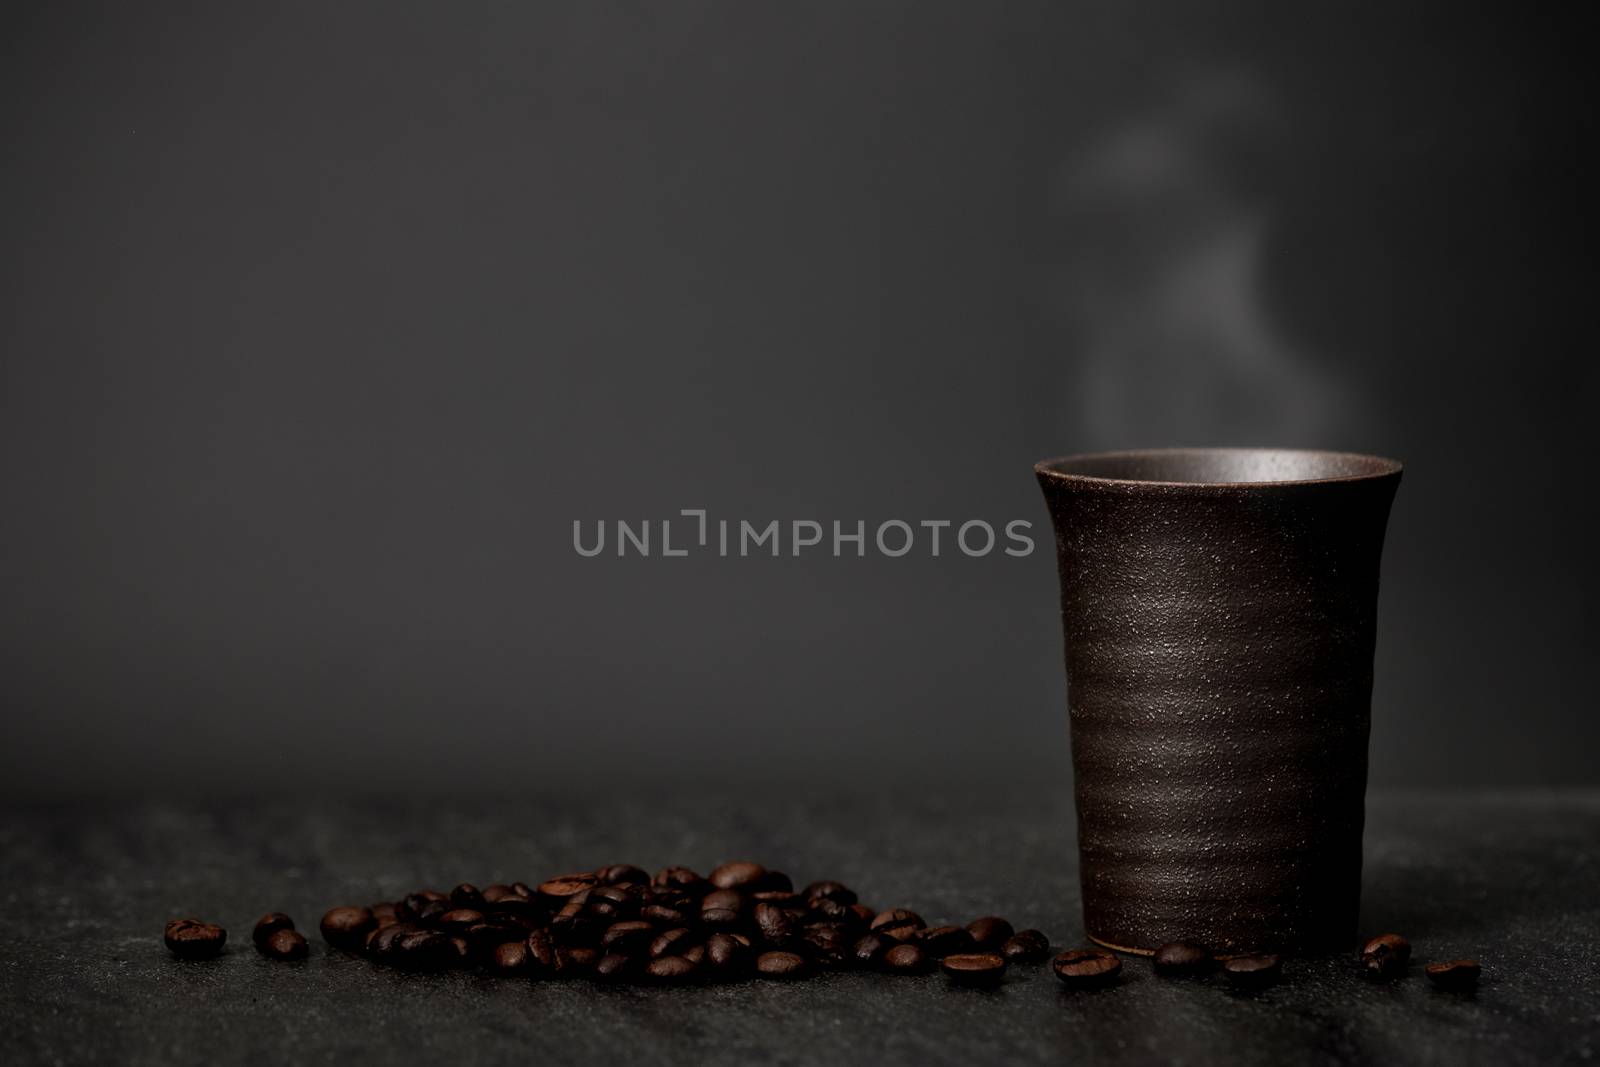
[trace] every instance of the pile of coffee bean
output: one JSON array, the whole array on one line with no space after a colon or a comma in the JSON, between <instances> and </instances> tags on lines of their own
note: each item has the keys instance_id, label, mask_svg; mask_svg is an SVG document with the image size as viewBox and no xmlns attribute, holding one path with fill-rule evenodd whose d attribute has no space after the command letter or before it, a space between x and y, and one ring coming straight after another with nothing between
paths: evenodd
<instances>
[{"instance_id":1,"label":"pile of coffee bean","mask_svg":"<svg viewBox=\"0 0 1600 1067\"><path fill-rule=\"evenodd\" d=\"M402 970L425 973L459 968L533 979L584 977L598 982L670 985L747 979L793 980L831 971L852 970L911 976L939 969L955 984L989 989L1002 983L1011 964L1038 964L1050 957L1050 940L1038 929L1015 930L1006 919L989 915L962 925L931 925L908 908L876 909L861 902L854 891L837 881L815 881L797 891L789 876L750 861L724 863L704 876L685 866L666 867L652 875L635 865L619 864L559 876L536 884L459 885L447 893L422 888L395 901L334 907L321 917L320 933L329 946ZM1051 966L1068 989L1101 989L1118 983L1123 965L1117 954L1096 947L1062 951ZM308 956L308 943L288 915L272 911L257 921L252 938L258 952L271 960L294 961ZM166 925L165 942L174 955L189 960L221 954L227 937L220 925L180 918ZM1176 941L1155 952L1154 973L1164 977L1193 977L1211 972L1219 962L1204 946ZM1230 983L1249 990L1271 985L1282 975L1281 958L1269 955L1223 959L1219 964ZM1396 934L1369 941L1361 957L1370 976L1389 978L1405 972L1411 947ZM1469 988L1479 973L1475 960L1429 966L1428 976L1444 988Z\"/></svg>"}]
</instances>

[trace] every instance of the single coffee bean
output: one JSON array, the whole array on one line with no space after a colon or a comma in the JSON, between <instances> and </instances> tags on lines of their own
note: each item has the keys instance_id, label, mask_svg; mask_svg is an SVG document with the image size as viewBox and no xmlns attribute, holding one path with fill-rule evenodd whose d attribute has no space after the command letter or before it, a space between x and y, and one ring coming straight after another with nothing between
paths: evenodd
<instances>
[{"instance_id":1,"label":"single coffee bean","mask_svg":"<svg viewBox=\"0 0 1600 1067\"><path fill-rule=\"evenodd\" d=\"M1099 949L1087 948L1066 951L1056 956L1052 962L1054 973L1065 986L1072 989L1089 989L1102 988L1116 982L1122 968L1121 960L1110 952Z\"/></svg>"},{"instance_id":2,"label":"single coffee bean","mask_svg":"<svg viewBox=\"0 0 1600 1067\"><path fill-rule=\"evenodd\" d=\"M457 934L465 932L468 928L482 923L485 919L484 914L476 909L466 908L456 908L443 913L437 918L437 924L451 934Z\"/></svg>"},{"instance_id":3,"label":"single coffee bean","mask_svg":"<svg viewBox=\"0 0 1600 1067\"><path fill-rule=\"evenodd\" d=\"M803 892L808 901L815 901L821 899L827 899L846 906L855 904L858 900L857 893L837 881L818 881L810 884Z\"/></svg>"},{"instance_id":4,"label":"single coffee bean","mask_svg":"<svg viewBox=\"0 0 1600 1067\"><path fill-rule=\"evenodd\" d=\"M393 902L381 902L371 905L370 909L379 925L385 925L399 920L398 905Z\"/></svg>"},{"instance_id":5,"label":"single coffee bean","mask_svg":"<svg viewBox=\"0 0 1600 1067\"><path fill-rule=\"evenodd\" d=\"M868 933L858 938L850 949L850 959L854 966L868 970L876 969L882 966L886 953L898 943L880 934Z\"/></svg>"},{"instance_id":6,"label":"single coffee bean","mask_svg":"<svg viewBox=\"0 0 1600 1067\"><path fill-rule=\"evenodd\" d=\"M595 980L603 982L615 982L623 980L630 974L633 968L632 958L622 954L610 953L602 956L595 963L591 975Z\"/></svg>"},{"instance_id":7,"label":"single coffee bean","mask_svg":"<svg viewBox=\"0 0 1600 1067\"><path fill-rule=\"evenodd\" d=\"M930 958L939 959L952 954L969 952L976 947L971 934L965 928L947 925L921 930L917 936L917 941Z\"/></svg>"},{"instance_id":8,"label":"single coffee bean","mask_svg":"<svg viewBox=\"0 0 1600 1067\"><path fill-rule=\"evenodd\" d=\"M723 890L730 890L750 888L765 888L758 885L767 872L765 867L756 863L745 861L724 863L709 874L709 879L713 886Z\"/></svg>"},{"instance_id":9,"label":"single coffee bean","mask_svg":"<svg viewBox=\"0 0 1600 1067\"><path fill-rule=\"evenodd\" d=\"M490 901L486 895L484 910L500 919L513 919L520 921L535 922L545 914L544 906L537 900L514 893L509 893Z\"/></svg>"},{"instance_id":10,"label":"single coffee bean","mask_svg":"<svg viewBox=\"0 0 1600 1067\"><path fill-rule=\"evenodd\" d=\"M461 967L471 966L475 960L475 955L467 938L461 935L447 936L449 948L450 965Z\"/></svg>"},{"instance_id":11,"label":"single coffee bean","mask_svg":"<svg viewBox=\"0 0 1600 1067\"><path fill-rule=\"evenodd\" d=\"M308 946L305 937L291 928L279 928L257 943L257 948L260 954L270 959L281 961L292 961L305 959L308 954Z\"/></svg>"},{"instance_id":12,"label":"single coffee bean","mask_svg":"<svg viewBox=\"0 0 1600 1067\"><path fill-rule=\"evenodd\" d=\"M1273 985L1281 979L1282 961L1280 956L1273 954L1237 957L1224 961L1223 966L1224 973L1229 982L1238 988L1255 989Z\"/></svg>"},{"instance_id":13,"label":"single coffee bean","mask_svg":"<svg viewBox=\"0 0 1600 1067\"><path fill-rule=\"evenodd\" d=\"M658 904L650 904L640 909L640 918L651 923L659 928L675 928L687 924L689 920L689 913L685 910Z\"/></svg>"},{"instance_id":14,"label":"single coffee bean","mask_svg":"<svg viewBox=\"0 0 1600 1067\"><path fill-rule=\"evenodd\" d=\"M598 879L590 872L580 872L561 876L541 883L536 890L537 895L558 905L568 902L572 898L586 892L598 883Z\"/></svg>"},{"instance_id":15,"label":"single coffee bean","mask_svg":"<svg viewBox=\"0 0 1600 1067\"><path fill-rule=\"evenodd\" d=\"M973 987L992 988L1001 984L1007 968L1007 963L1001 955L993 953L977 953L973 954L956 954L945 957L940 968L954 983Z\"/></svg>"},{"instance_id":16,"label":"single coffee bean","mask_svg":"<svg viewBox=\"0 0 1600 1067\"><path fill-rule=\"evenodd\" d=\"M486 887L481 891L483 902L488 905L492 905L505 898L518 896L509 885L497 883Z\"/></svg>"},{"instance_id":17,"label":"single coffee bean","mask_svg":"<svg viewBox=\"0 0 1600 1067\"><path fill-rule=\"evenodd\" d=\"M396 966L413 971L434 971L449 966L456 954L450 938L438 931L423 929L415 929L402 934L394 940L390 955Z\"/></svg>"},{"instance_id":18,"label":"single coffee bean","mask_svg":"<svg viewBox=\"0 0 1600 1067\"><path fill-rule=\"evenodd\" d=\"M649 885L650 877L643 869L627 864L614 864L598 869L595 873L601 882L610 885L630 884L635 885Z\"/></svg>"},{"instance_id":19,"label":"single coffee bean","mask_svg":"<svg viewBox=\"0 0 1600 1067\"><path fill-rule=\"evenodd\" d=\"M804 957L792 952L782 951L768 951L759 955L756 962L757 973L764 978L779 979L791 979L803 976L807 968L807 962Z\"/></svg>"},{"instance_id":20,"label":"single coffee bean","mask_svg":"<svg viewBox=\"0 0 1600 1067\"><path fill-rule=\"evenodd\" d=\"M694 977L698 969L696 963L682 956L669 956L653 960L645 967L645 972L649 979L665 984L682 984Z\"/></svg>"},{"instance_id":21,"label":"single coffee bean","mask_svg":"<svg viewBox=\"0 0 1600 1067\"><path fill-rule=\"evenodd\" d=\"M368 936L365 943L365 952L374 959L384 960L392 955L395 941L401 936L418 928L408 923L398 922L375 928Z\"/></svg>"},{"instance_id":22,"label":"single coffee bean","mask_svg":"<svg viewBox=\"0 0 1600 1067\"><path fill-rule=\"evenodd\" d=\"M631 916L639 910L639 902L636 896L626 888L613 885L602 885L591 890L586 899L586 909L590 915L614 921Z\"/></svg>"},{"instance_id":23,"label":"single coffee bean","mask_svg":"<svg viewBox=\"0 0 1600 1067\"><path fill-rule=\"evenodd\" d=\"M1408 968L1411 955L1411 945L1402 935L1388 933L1373 938L1366 942L1361 951L1360 959L1367 978L1374 981L1388 981L1404 975Z\"/></svg>"},{"instance_id":24,"label":"single coffee bean","mask_svg":"<svg viewBox=\"0 0 1600 1067\"><path fill-rule=\"evenodd\" d=\"M436 926L443 915L452 910L447 900L430 900L425 902L414 918L415 923L426 926Z\"/></svg>"},{"instance_id":25,"label":"single coffee bean","mask_svg":"<svg viewBox=\"0 0 1600 1067\"><path fill-rule=\"evenodd\" d=\"M851 906L843 904L828 898L812 898L807 903L808 912L815 919L821 919L829 921L855 923L857 918Z\"/></svg>"},{"instance_id":26,"label":"single coffee bean","mask_svg":"<svg viewBox=\"0 0 1600 1067\"><path fill-rule=\"evenodd\" d=\"M693 945L682 953L683 958L698 966L703 963L705 956L705 945L702 943Z\"/></svg>"},{"instance_id":27,"label":"single coffee bean","mask_svg":"<svg viewBox=\"0 0 1600 1067\"><path fill-rule=\"evenodd\" d=\"M770 869L747 891L786 892L792 893L794 888L792 880L785 872Z\"/></svg>"},{"instance_id":28,"label":"single coffee bean","mask_svg":"<svg viewBox=\"0 0 1600 1067\"><path fill-rule=\"evenodd\" d=\"M801 895L792 891L765 891L748 894L751 904L767 904L782 908L803 906L805 902Z\"/></svg>"},{"instance_id":29,"label":"single coffee bean","mask_svg":"<svg viewBox=\"0 0 1600 1067\"><path fill-rule=\"evenodd\" d=\"M1039 930L1030 928L1020 931L1005 941L1000 950L1002 955L1011 962L1035 963L1041 962L1049 956L1050 946L1048 938Z\"/></svg>"},{"instance_id":30,"label":"single coffee bean","mask_svg":"<svg viewBox=\"0 0 1600 1067\"><path fill-rule=\"evenodd\" d=\"M654 959L670 956L679 955L694 943L696 935L689 928L678 928L661 933L649 943L648 957Z\"/></svg>"},{"instance_id":31,"label":"single coffee bean","mask_svg":"<svg viewBox=\"0 0 1600 1067\"><path fill-rule=\"evenodd\" d=\"M355 906L343 906L330 909L322 918L320 924L321 933L326 942L337 948L353 951L361 947L368 932L377 925L370 908Z\"/></svg>"},{"instance_id":32,"label":"single coffee bean","mask_svg":"<svg viewBox=\"0 0 1600 1067\"><path fill-rule=\"evenodd\" d=\"M517 925L504 922L486 921L469 927L460 935L478 956L488 957L499 944L525 940L528 931Z\"/></svg>"},{"instance_id":33,"label":"single coffee bean","mask_svg":"<svg viewBox=\"0 0 1600 1067\"><path fill-rule=\"evenodd\" d=\"M493 973L508 976L521 974L527 971L530 965L530 956L526 942L513 941L499 944L494 947L490 955L488 967Z\"/></svg>"},{"instance_id":34,"label":"single coffee bean","mask_svg":"<svg viewBox=\"0 0 1600 1067\"><path fill-rule=\"evenodd\" d=\"M897 943L885 953L883 960L883 968L890 973L901 974L922 974L929 968L930 961L921 947L913 943Z\"/></svg>"},{"instance_id":35,"label":"single coffee bean","mask_svg":"<svg viewBox=\"0 0 1600 1067\"><path fill-rule=\"evenodd\" d=\"M221 953L226 942L226 930L218 925L191 918L182 918L169 921L164 928L164 940L167 948L178 958L194 960L213 958Z\"/></svg>"},{"instance_id":36,"label":"single coffee bean","mask_svg":"<svg viewBox=\"0 0 1600 1067\"><path fill-rule=\"evenodd\" d=\"M1428 964L1425 968L1426 976L1436 988L1453 991L1466 991L1476 988L1481 974L1481 965L1476 959L1462 959Z\"/></svg>"},{"instance_id":37,"label":"single coffee bean","mask_svg":"<svg viewBox=\"0 0 1600 1067\"><path fill-rule=\"evenodd\" d=\"M566 956L547 929L539 928L530 933L525 942L529 955L529 972L538 978L555 978L564 970L567 962Z\"/></svg>"},{"instance_id":38,"label":"single coffee bean","mask_svg":"<svg viewBox=\"0 0 1600 1067\"><path fill-rule=\"evenodd\" d=\"M703 924L711 926L728 926L736 924L739 920L744 903L742 895L734 889L718 889L707 894L701 900L700 919Z\"/></svg>"},{"instance_id":39,"label":"single coffee bean","mask_svg":"<svg viewBox=\"0 0 1600 1067\"><path fill-rule=\"evenodd\" d=\"M711 935L704 945L705 961L708 972L712 977L723 980L742 976L750 970L754 956L747 939L724 932L719 932Z\"/></svg>"},{"instance_id":40,"label":"single coffee bean","mask_svg":"<svg viewBox=\"0 0 1600 1067\"><path fill-rule=\"evenodd\" d=\"M1207 948L1193 942L1175 941L1161 945L1153 955L1152 962L1155 973L1164 977L1181 977L1198 975L1209 971L1214 964L1213 956Z\"/></svg>"},{"instance_id":41,"label":"single coffee bean","mask_svg":"<svg viewBox=\"0 0 1600 1067\"><path fill-rule=\"evenodd\" d=\"M481 909L485 903L485 899L481 891L469 883L463 883L453 888L449 895L449 903L455 908Z\"/></svg>"},{"instance_id":42,"label":"single coffee bean","mask_svg":"<svg viewBox=\"0 0 1600 1067\"><path fill-rule=\"evenodd\" d=\"M997 949L1015 933L1012 924L1003 918L995 916L987 916L971 921L966 928L975 944L982 948Z\"/></svg>"},{"instance_id":43,"label":"single coffee bean","mask_svg":"<svg viewBox=\"0 0 1600 1067\"><path fill-rule=\"evenodd\" d=\"M877 913L875 909L859 902L850 906L850 911L855 917L856 926L864 927L868 926Z\"/></svg>"},{"instance_id":44,"label":"single coffee bean","mask_svg":"<svg viewBox=\"0 0 1600 1067\"><path fill-rule=\"evenodd\" d=\"M830 970L842 968L852 961L851 951L853 943L851 936L846 930L835 924L819 924L806 928L799 948L819 967Z\"/></svg>"},{"instance_id":45,"label":"single coffee bean","mask_svg":"<svg viewBox=\"0 0 1600 1067\"><path fill-rule=\"evenodd\" d=\"M903 908L894 908L879 913L870 923L870 929L898 941L906 941L912 939L926 924L919 914Z\"/></svg>"},{"instance_id":46,"label":"single coffee bean","mask_svg":"<svg viewBox=\"0 0 1600 1067\"><path fill-rule=\"evenodd\" d=\"M253 942L259 949L271 935L279 930L295 930L295 925L291 917L286 914L277 912L272 912L264 915L257 921L252 933Z\"/></svg>"},{"instance_id":47,"label":"single coffee bean","mask_svg":"<svg viewBox=\"0 0 1600 1067\"><path fill-rule=\"evenodd\" d=\"M756 904L753 914L757 929L763 942L769 946L780 947L790 944L795 939L795 924L785 910L775 905L767 903Z\"/></svg>"},{"instance_id":48,"label":"single coffee bean","mask_svg":"<svg viewBox=\"0 0 1600 1067\"><path fill-rule=\"evenodd\" d=\"M659 890L673 890L692 894L704 891L708 884L701 875L689 868L680 866L665 868L657 872L651 879L652 888Z\"/></svg>"},{"instance_id":49,"label":"single coffee bean","mask_svg":"<svg viewBox=\"0 0 1600 1067\"><path fill-rule=\"evenodd\" d=\"M641 954L647 949L656 933L650 923L639 920L616 922L607 927L601 938L600 945L605 951L632 955Z\"/></svg>"}]
</instances>

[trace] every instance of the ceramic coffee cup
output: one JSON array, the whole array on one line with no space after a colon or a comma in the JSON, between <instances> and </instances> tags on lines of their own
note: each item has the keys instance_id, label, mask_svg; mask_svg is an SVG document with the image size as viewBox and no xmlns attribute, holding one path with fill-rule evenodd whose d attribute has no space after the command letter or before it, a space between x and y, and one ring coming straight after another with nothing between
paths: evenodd
<instances>
[{"instance_id":1,"label":"ceramic coffee cup","mask_svg":"<svg viewBox=\"0 0 1600 1067\"><path fill-rule=\"evenodd\" d=\"M1356 936L1380 555L1401 464L1358 454L1300 450L1192 449L1068 456L1035 466L1056 531L1086 929L1095 942L1138 953L1179 938L1198 941L1221 953L1344 949Z\"/></svg>"}]
</instances>

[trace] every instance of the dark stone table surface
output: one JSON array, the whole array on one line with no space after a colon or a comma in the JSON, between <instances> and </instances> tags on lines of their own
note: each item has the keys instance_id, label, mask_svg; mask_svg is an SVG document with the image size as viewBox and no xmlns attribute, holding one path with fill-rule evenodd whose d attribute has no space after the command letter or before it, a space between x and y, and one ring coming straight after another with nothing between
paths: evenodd
<instances>
[{"instance_id":1,"label":"dark stone table surface","mask_svg":"<svg viewBox=\"0 0 1600 1067\"><path fill-rule=\"evenodd\" d=\"M676 861L706 869L725 858L756 858L804 879L839 877L877 906L910 905L928 917L962 920L992 911L1043 929L1062 947L1082 943L1069 796L1020 788L1002 797L904 794L818 800L786 794L740 799L708 793L615 800L541 799L11 805L0 816L7 906L0 910L0 1063L283 1063L287 1062L940 1064L945 1063L1585 1063L1600 1053L1600 793L1378 794L1369 799L1363 930L1407 933L1420 961L1476 955L1485 965L1481 988L1470 996L1433 991L1419 971L1387 987L1363 982L1348 957L1292 960L1282 985L1253 996L1219 983L1157 981L1142 960L1128 960L1121 986L1099 993L1066 992L1045 967L1017 968L996 992L949 988L944 979L841 974L798 985L757 983L675 990L396 974L329 951L314 936L312 958L296 965L264 961L250 948L249 927L264 910L287 910L308 930L328 905L390 898L415 886L525 879L622 860L652 869ZM159 939L165 919L190 913L225 924L231 944L222 959L198 963L170 959Z\"/></svg>"}]
</instances>

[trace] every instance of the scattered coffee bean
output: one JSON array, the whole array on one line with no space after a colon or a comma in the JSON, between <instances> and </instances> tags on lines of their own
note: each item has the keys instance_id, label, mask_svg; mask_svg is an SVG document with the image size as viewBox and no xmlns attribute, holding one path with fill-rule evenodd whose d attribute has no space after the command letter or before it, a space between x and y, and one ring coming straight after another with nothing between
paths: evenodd
<instances>
[{"instance_id":1,"label":"scattered coffee bean","mask_svg":"<svg viewBox=\"0 0 1600 1067\"><path fill-rule=\"evenodd\" d=\"M788 951L770 951L761 954L756 960L756 972L763 977L777 979L789 979L801 977L807 969L807 962L803 956Z\"/></svg>"},{"instance_id":2,"label":"scattered coffee bean","mask_svg":"<svg viewBox=\"0 0 1600 1067\"><path fill-rule=\"evenodd\" d=\"M854 966L867 970L877 969L882 966L885 956L898 943L880 934L867 933L856 940L850 951L850 959Z\"/></svg>"},{"instance_id":3,"label":"scattered coffee bean","mask_svg":"<svg viewBox=\"0 0 1600 1067\"><path fill-rule=\"evenodd\" d=\"M1439 989L1454 991L1463 991L1475 989L1481 974L1481 964L1476 959L1461 959L1428 964L1425 968L1426 975L1432 984Z\"/></svg>"},{"instance_id":4,"label":"scattered coffee bean","mask_svg":"<svg viewBox=\"0 0 1600 1067\"><path fill-rule=\"evenodd\" d=\"M680 984L687 981L696 974L698 968L695 962L682 956L669 956L651 961L646 968L646 973L651 980L668 984Z\"/></svg>"},{"instance_id":5,"label":"scattered coffee bean","mask_svg":"<svg viewBox=\"0 0 1600 1067\"><path fill-rule=\"evenodd\" d=\"M917 941L930 958L939 959L952 954L970 952L976 947L973 937L965 928L948 925L923 929L917 935Z\"/></svg>"},{"instance_id":6,"label":"scattered coffee bean","mask_svg":"<svg viewBox=\"0 0 1600 1067\"><path fill-rule=\"evenodd\" d=\"M482 892L470 883L462 883L454 888L449 895L449 903L455 908L481 909L485 903Z\"/></svg>"},{"instance_id":7,"label":"scattered coffee bean","mask_svg":"<svg viewBox=\"0 0 1600 1067\"><path fill-rule=\"evenodd\" d=\"M977 946L987 949L997 949L1015 933L1011 923L1004 919L996 916L988 916L974 920L967 925L966 929Z\"/></svg>"},{"instance_id":8,"label":"scattered coffee bean","mask_svg":"<svg viewBox=\"0 0 1600 1067\"><path fill-rule=\"evenodd\" d=\"M341 906L329 910L322 918L320 928L323 938L331 945L337 948L353 951L363 946L367 934L377 925L370 908L355 906Z\"/></svg>"},{"instance_id":9,"label":"scattered coffee bean","mask_svg":"<svg viewBox=\"0 0 1600 1067\"><path fill-rule=\"evenodd\" d=\"M1208 948L1192 942L1177 941L1164 944L1155 951L1152 962L1155 973L1164 977L1182 977L1199 975L1210 971L1214 964L1214 959Z\"/></svg>"},{"instance_id":10,"label":"scattered coffee bean","mask_svg":"<svg viewBox=\"0 0 1600 1067\"><path fill-rule=\"evenodd\" d=\"M615 922L604 931L600 944L605 951L631 955L642 954L649 946L655 935L655 928L648 923L641 920Z\"/></svg>"},{"instance_id":11,"label":"scattered coffee bean","mask_svg":"<svg viewBox=\"0 0 1600 1067\"><path fill-rule=\"evenodd\" d=\"M845 906L855 905L858 899L855 892L839 882L823 880L811 883L801 894L809 901L829 900Z\"/></svg>"},{"instance_id":12,"label":"scattered coffee bean","mask_svg":"<svg viewBox=\"0 0 1600 1067\"><path fill-rule=\"evenodd\" d=\"M258 920L252 932L253 941L258 948L264 945L268 938L274 933L280 930L295 930L295 925L292 919L286 913L272 912L264 915Z\"/></svg>"},{"instance_id":13,"label":"scattered coffee bean","mask_svg":"<svg viewBox=\"0 0 1600 1067\"><path fill-rule=\"evenodd\" d=\"M222 926L192 918L182 918L169 921L164 928L164 940L167 948L178 958L195 960L213 958L222 952L226 939L226 931Z\"/></svg>"},{"instance_id":14,"label":"scattered coffee bean","mask_svg":"<svg viewBox=\"0 0 1600 1067\"><path fill-rule=\"evenodd\" d=\"M1361 951L1360 959L1366 976L1373 981L1387 981L1404 975L1408 969L1411 955L1411 944L1401 935L1390 933L1375 937L1366 942Z\"/></svg>"},{"instance_id":15,"label":"scattered coffee bean","mask_svg":"<svg viewBox=\"0 0 1600 1067\"><path fill-rule=\"evenodd\" d=\"M1122 969L1121 960L1111 952L1092 948L1065 951L1055 957L1052 963L1053 971L1063 984L1072 989L1092 989L1105 987L1116 981Z\"/></svg>"},{"instance_id":16,"label":"scattered coffee bean","mask_svg":"<svg viewBox=\"0 0 1600 1067\"><path fill-rule=\"evenodd\" d=\"M435 930L414 929L401 934L394 940L390 953L396 965L406 970L419 971L432 971L442 969L450 964L457 954L450 938Z\"/></svg>"},{"instance_id":17,"label":"scattered coffee bean","mask_svg":"<svg viewBox=\"0 0 1600 1067\"><path fill-rule=\"evenodd\" d=\"M941 969L954 983L973 987L992 988L1001 984L1007 968L1007 963L1001 955L993 953L974 953L970 954L956 954L945 957L941 964Z\"/></svg>"},{"instance_id":18,"label":"scattered coffee bean","mask_svg":"<svg viewBox=\"0 0 1600 1067\"><path fill-rule=\"evenodd\" d=\"M898 941L910 940L926 925L921 916L905 908L894 908L879 913L870 923L870 929Z\"/></svg>"},{"instance_id":19,"label":"scattered coffee bean","mask_svg":"<svg viewBox=\"0 0 1600 1067\"><path fill-rule=\"evenodd\" d=\"M631 972L633 968L633 961L630 957L620 954L613 953L602 956L595 964L591 976L601 982L615 982L624 980Z\"/></svg>"},{"instance_id":20,"label":"scattered coffee bean","mask_svg":"<svg viewBox=\"0 0 1600 1067\"><path fill-rule=\"evenodd\" d=\"M654 959L680 954L695 943L696 934L685 926L662 932L649 943L648 954L649 958Z\"/></svg>"},{"instance_id":21,"label":"scattered coffee bean","mask_svg":"<svg viewBox=\"0 0 1600 1067\"><path fill-rule=\"evenodd\" d=\"M262 940L257 942L256 946L261 955L267 958L280 961L292 961L304 959L308 956L308 945L304 936L291 928L279 928Z\"/></svg>"},{"instance_id":22,"label":"scattered coffee bean","mask_svg":"<svg viewBox=\"0 0 1600 1067\"><path fill-rule=\"evenodd\" d=\"M594 886L598 881L592 873L581 872L561 876L540 883L536 889L538 895L558 905L563 904Z\"/></svg>"},{"instance_id":23,"label":"scattered coffee bean","mask_svg":"<svg viewBox=\"0 0 1600 1067\"><path fill-rule=\"evenodd\" d=\"M1273 985L1281 979L1282 961L1280 956L1272 954L1236 957L1223 962L1224 974L1230 983L1239 988L1255 989Z\"/></svg>"},{"instance_id":24,"label":"scattered coffee bean","mask_svg":"<svg viewBox=\"0 0 1600 1067\"><path fill-rule=\"evenodd\" d=\"M608 885L619 885L624 884L646 886L650 883L650 877L643 869L627 864L615 864L598 869L595 873L599 880Z\"/></svg>"},{"instance_id":25,"label":"scattered coffee bean","mask_svg":"<svg viewBox=\"0 0 1600 1067\"><path fill-rule=\"evenodd\" d=\"M773 904L767 903L760 903L755 906L753 915L757 928L764 943L773 947L782 947L791 943L795 937L795 924L785 910Z\"/></svg>"},{"instance_id":26,"label":"scattered coffee bean","mask_svg":"<svg viewBox=\"0 0 1600 1067\"><path fill-rule=\"evenodd\" d=\"M754 954L747 940L734 934L719 932L711 935L704 944L705 963L714 977L723 980L742 976L750 970L754 959Z\"/></svg>"},{"instance_id":27,"label":"scattered coffee bean","mask_svg":"<svg viewBox=\"0 0 1600 1067\"><path fill-rule=\"evenodd\" d=\"M1050 952L1050 944L1048 938L1039 930L1030 928L1019 932L1007 939L1001 947L1001 954L1008 960L1012 962L1039 963L1046 959Z\"/></svg>"},{"instance_id":28,"label":"scattered coffee bean","mask_svg":"<svg viewBox=\"0 0 1600 1067\"><path fill-rule=\"evenodd\" d=\"M929 959L921 947L912 943L897 943L886 952L883 959L883 968L890 973L901 974L924 974L929 968Z\"/></svg>"}]
</instances>

